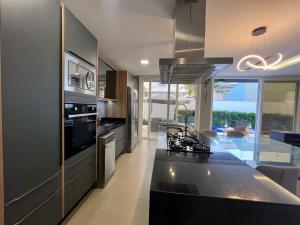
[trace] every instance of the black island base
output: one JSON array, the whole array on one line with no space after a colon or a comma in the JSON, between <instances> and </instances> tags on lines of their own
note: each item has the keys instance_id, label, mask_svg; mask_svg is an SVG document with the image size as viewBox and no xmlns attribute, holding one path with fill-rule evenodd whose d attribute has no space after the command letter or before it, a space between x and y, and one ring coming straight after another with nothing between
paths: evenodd
<instances>
[{"instance_id":1,"label":"black island base","mask_svg":"<svg viewBox=\"0 0 300 225\"><path fill-rule=\"evenodd\" d=\"M219 152L214 150L214 146L210 146L211 154L175 151L168 151L167 136L166 129L167 125L160 127L150 190L150 204L149 225L300 225L300 199L262 174L252 168L229 152Z\"/></svg>"}]
</instances>

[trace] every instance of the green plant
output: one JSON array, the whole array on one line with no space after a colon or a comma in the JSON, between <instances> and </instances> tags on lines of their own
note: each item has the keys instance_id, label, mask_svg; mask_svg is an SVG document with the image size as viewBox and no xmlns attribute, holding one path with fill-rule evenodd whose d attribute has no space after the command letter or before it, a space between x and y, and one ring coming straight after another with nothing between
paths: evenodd
<instances>
[{"instance_id":1,"label":"green plant","mask_svg":"<svg viewBox=\"0 0 300 225\"><path fill-rule=\"evenodd\" d=\"M255 128L255 123L256 117L255 113L234 112L227 111L213 111L213 126L225 126L225 124L230 127L234 127L238 124L236 123L242 123L251 124L252 128Z\"/></svg>"},{"instance_id":2,"label":"green plant","mask_svg":"<svg viewBox=\"0 0 300 225\"><path fill-rule=\"evenodd\" d=\"M178 110L177 113L177 121L181 123L184 123L185 121L185 115L186 111L184 110ZM195 121L195 110L187 110L188 118L188 122L190 123L194 123Z\"/></svg>"}]
</instances>

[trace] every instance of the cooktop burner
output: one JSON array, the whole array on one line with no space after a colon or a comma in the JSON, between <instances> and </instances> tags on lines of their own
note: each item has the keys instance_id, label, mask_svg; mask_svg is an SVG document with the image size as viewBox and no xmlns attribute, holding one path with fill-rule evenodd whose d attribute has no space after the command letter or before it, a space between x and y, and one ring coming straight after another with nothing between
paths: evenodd
<instances>
[{"instance_id":1,"label":"cooktop burner","mask_svg":"<svg viewBox=\"0 0 300 225\"><path fill-rule=\"evenodd\" d=\"M210 147L203 143L200 143L196 136L192 135L188 135L184 132L174 134L169 132L167 134L167 144L168 148L167 151L174 152L181 152L185 153L189 152L193 153L197 153L212 154L211 150L210 152Z\"/></svg>"}]
</instances>

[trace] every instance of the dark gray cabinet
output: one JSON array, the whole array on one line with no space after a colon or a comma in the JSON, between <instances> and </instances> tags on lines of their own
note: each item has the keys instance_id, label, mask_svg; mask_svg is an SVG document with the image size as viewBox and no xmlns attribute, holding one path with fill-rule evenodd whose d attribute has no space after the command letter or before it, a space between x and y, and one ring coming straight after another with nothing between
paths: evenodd
<instances>
[{"instance_id":1,"label":"dark gray cabinet","mask_svg":"<svg viewBox=\"0 0 300 225\"><path fill-rule=\"evenodd\" d=\"M97 40L93 35L66 7L65 12L65 49L80 57L90 63L96 66L97 62Z\"/></svg>"},{"instance_id":2,"label":"dark gray cabinet","mask_svg":"<svg viewBox=\"0 0 300 225\"><path fill-rule=\"evenodd\" d=\"M300 133L293 132L287 131L272 130L270 133L270 138L278 141L282 142L299 147L300 147Z\"/></svg>"},{"instance_id":3,"label":"dark gray cabinet","mask_svg":"<svg viewBox=\"0 0 300 225\"><path fill-rule=\"evenodd\" d=\"M1 61L3 120L4 177L5 225L16 224L57 224L61 219L60 207L61 203L60 191L61 181L60 177L61 157L61 128L60 124L61 112L60 104L61 99L61 15L60 0L28 0L24 1L14 0L1 0Z\"/></svg>"},{"instance_id":4,"label":"dark gray cabinet","mask_svg":"<svg viewBox=\"0 0 300 225\"><path fill-rule=\"evenodd\" d=\"M19 221L18 225L55 225L59 222L58 221L57 215L60 215L61 211L61 207L56 205L59 200L60 202L61 196L61 192L57 191L46 199L39 205L35 208L25 217L20 221Z\"/></svg>"},{"instance_id":5,"label":"dark gray cabinet","mask_svg":"<svg viewBox=\"0 0 300 225\"><path fill-rule=\"evenodd\" d=\"M65 161L65 179L64 183L65 187L65 213L69 213L72 209L88 191L92 187L96 180L96 145L94 145Z\"/></svg>"},{"instance_id":6,"label":"dark gray cabinet","mask_svg":"<svg viewBox=\"0 0 300 225\"><path fill-rule=\"evenodd\" d=\"M126 148L126 144L125 129L126 126L124 125L122 126L121 126L113 130L112 132L114 132L116 137L115 155L116 159L121 153L125 152Z\"/></svg>"}]
</instances>

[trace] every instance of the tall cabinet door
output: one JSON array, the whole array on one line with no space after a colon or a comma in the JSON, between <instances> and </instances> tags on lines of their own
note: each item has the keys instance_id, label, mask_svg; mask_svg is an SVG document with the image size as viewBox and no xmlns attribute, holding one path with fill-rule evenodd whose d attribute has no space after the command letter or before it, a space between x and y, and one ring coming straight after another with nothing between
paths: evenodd
<instances>
[{"instance_id":1,"label":"tall cabinet door","mask_svg":"<svg viewBox=\"0 0 300 225\"><path fill-rule=\"evenodd\" d=\"M60 0L1 0L1 58L2 80L3 122L4 186L5 224L57 224L61 218L61 199L60 195L61 178L60 174L61 160L60 134L61 71L61 11Z\"/></svg>"},{"instance_id":2,"label":"tall cabinet door","mask_svg":"<svg viewBox=\"0 0 300 225\"><path fill-rule=\"evenodd\" d=\"M96 66L97 62L97 40L89 30L73 15L69 9L65 8L65 50L69 51L83 59L93 65Z\"/></svg>"}]
</instances>

